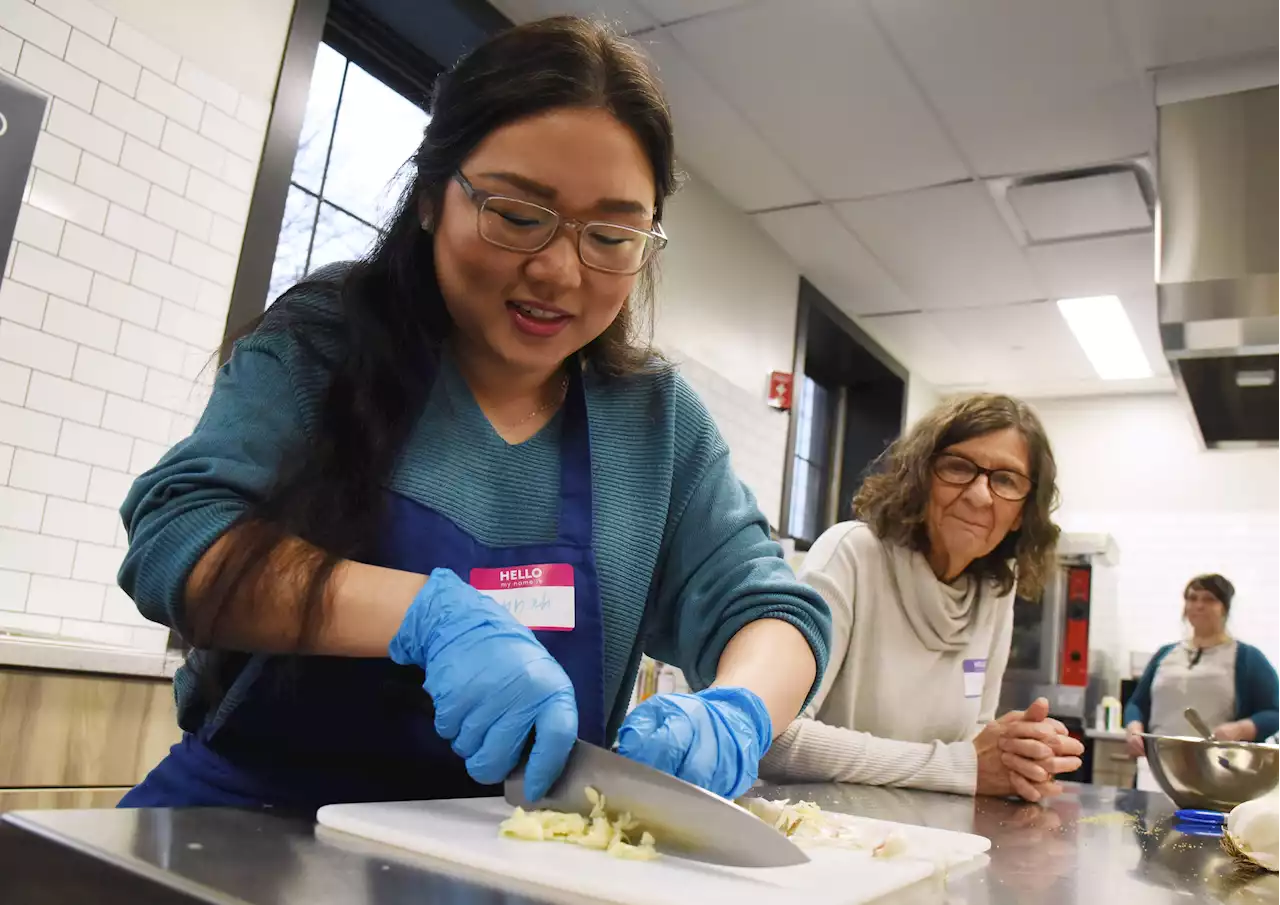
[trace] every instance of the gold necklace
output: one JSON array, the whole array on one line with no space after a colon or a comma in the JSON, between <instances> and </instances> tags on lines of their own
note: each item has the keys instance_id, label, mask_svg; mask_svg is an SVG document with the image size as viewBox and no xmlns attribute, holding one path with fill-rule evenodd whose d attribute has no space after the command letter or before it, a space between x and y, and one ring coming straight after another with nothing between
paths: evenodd
<instances>
[{"instance_id":1,"label":"gold necklace","mask_svg":"<svg viewBox=\"0 0 1280 905\"><path fill-rule=\"evenodd\" d=\"M514 422L504 424L503 426L508 429L519 427L548 410L561 404L566 397L569 380L567 373L562 379L560 387L556 397L540 406L519 420Z\"/></svg>"}]
</instances>

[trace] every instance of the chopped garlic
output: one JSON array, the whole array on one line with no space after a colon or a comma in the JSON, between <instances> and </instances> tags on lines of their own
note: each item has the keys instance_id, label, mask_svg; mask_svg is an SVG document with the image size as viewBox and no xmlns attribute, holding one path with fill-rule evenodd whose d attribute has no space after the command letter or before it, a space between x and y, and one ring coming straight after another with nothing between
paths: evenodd
<instances>
[{"instance_id":1,"label":"chopped garlic","mask_svg":"<svg viewBox=\"0 0 1280 905\"><path fill-rule=\"evenodd\" d=\"M631 835L639 824L629 813L623 813L611 821L606 811L605 798L594 788L586 787L586 794L592 805L590 816L549 810L526 811L517 807L512 815L499 826L500 836L531 841L558 841L604 852L613 857L626 860L651 860L658 857L655 838L649 833L644 831L638 843L631 842Z\"/></svg>"},{"instance_id":2,"label":"chopped garlic","mask_svg":"<svg viewBox=\"0 0 1280 905\"><path fill-rule=\"evenodd\" d=\"M886 837L873 851L872 855L876 858L892 858L903 854L907 851L908 845L907 840L898 832L894 831L889 833Z\"/></svg>"},{"instance_id":3,"label":"chopped garlic","mask_svg":"<svg viewBox=\"0 0 1280 905\"><path fill-rule=\"evenodd\" d=\"M907 842L897 833L886 834L881 830L868 827L858 827L825 814L816 803L808 801L790 802L790 800L768 801L757 798L746 798L737 803L756 816L799 844L826 845L858 850L870 850L873 857L886 858L902 854L907 849Z\"/></svg>"}]
</instances>

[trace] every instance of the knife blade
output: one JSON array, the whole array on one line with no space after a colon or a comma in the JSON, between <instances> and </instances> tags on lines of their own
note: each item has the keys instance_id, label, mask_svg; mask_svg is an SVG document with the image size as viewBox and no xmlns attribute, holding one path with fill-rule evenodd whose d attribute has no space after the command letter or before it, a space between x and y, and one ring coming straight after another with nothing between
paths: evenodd
<instances>
[{"instance_id":1,"label":"knife blade","mask_svg":"<svg viewBox=\"0 0 1280 905\"><path fill-rule=\"evenodd\" d=\"M504 801L527 810L546 809L590 815L592 805L585 792L588 785L604 796L610 815L628 812L655 838L659 850L706 863L738 867L782 867L807 863L810 858L786 836L738 805L704 789L594 745L578 740L559 779L544 798L532 803L525 797L523 761L504 783Z\"/></svg>"}]
</instances>

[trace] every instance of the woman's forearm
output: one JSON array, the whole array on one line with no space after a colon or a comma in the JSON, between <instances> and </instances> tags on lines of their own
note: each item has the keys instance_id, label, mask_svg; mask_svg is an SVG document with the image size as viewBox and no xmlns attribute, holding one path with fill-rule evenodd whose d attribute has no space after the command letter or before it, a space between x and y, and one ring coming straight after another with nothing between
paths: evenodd
<instances>
[{"instance_id":1,"label":"woman's forearm","mask_svg":"<svg viewBox=\"0 0 1280 905\"><path fill-rule=\"evenodd\" d=\"M774 736L780 735L798 715L816 680L816 662L808 641L800 631L785 621L774 619L762 619L750 623L737 632L725 647L718 664L714 685L745 687L761 698L771 718Z\"/></svg>"},{"instance_id":2,"label":"woman's forearm","mask_svg":"<svg viewBox=\"0 0 1280 905\"><path fill-rule=\"evenodd\" d=\"M939 742L925 743L888 739L804 718L795 721L781 734L761 762L760 777L779 783L837 782L873 786L892 786L970 795L975 793L977 765L974 745L970 742L946 743Z\"/></svg>"},{"instance_id":3,"label":"woman's forearm","mask_svg":"<svg viewBox=\"0 0 1280 905\"><path fill-rule=\"evenodd\" d=\"M311 574L324 557L319 549L298 538L288 538L274 549L255 581L240 583L234 596L222 602L216 613L206 593L231 557L239 527L222 536L199 560L187 581L188 620L198 646L262 653L299 653L359 657L386 657L387 649L413 599L424 584L426 576L344 560L334 568L312 613L306 600Z\"/></svg>"}]
</instances>

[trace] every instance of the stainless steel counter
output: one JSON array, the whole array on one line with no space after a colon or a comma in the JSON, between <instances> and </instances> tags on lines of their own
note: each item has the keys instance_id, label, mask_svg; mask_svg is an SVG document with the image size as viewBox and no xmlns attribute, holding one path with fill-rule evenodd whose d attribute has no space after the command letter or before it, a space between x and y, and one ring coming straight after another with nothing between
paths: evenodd
<instances>
[{"instance_id":1,"label":"stainless steel counter","mask_svg":"<svg viewBox=\"0 0 1280 905\"><path fill-rule=\"evenodd\" d=\"M54 811L7 814L0 822L0 899L7 905L82 903L145 905L216 903L223 905L536 905L584 901L550 892L497 892L461 868L318 830L310 820L278 813L220 810ZM1172 830L1172 807L1163 796L1078 785L1048 807L896 790L820 785L761 788L765 797L807 798L828 809L985 835L994 842L989 859L942 882L932 880L884 901L893 905L933 903L952 905L1110 905L1163 905L1167 903L1276 903L1280 893L1276 875L1240 876L1214 839L1184 836Z\"/></svg>"}]
</instances>

